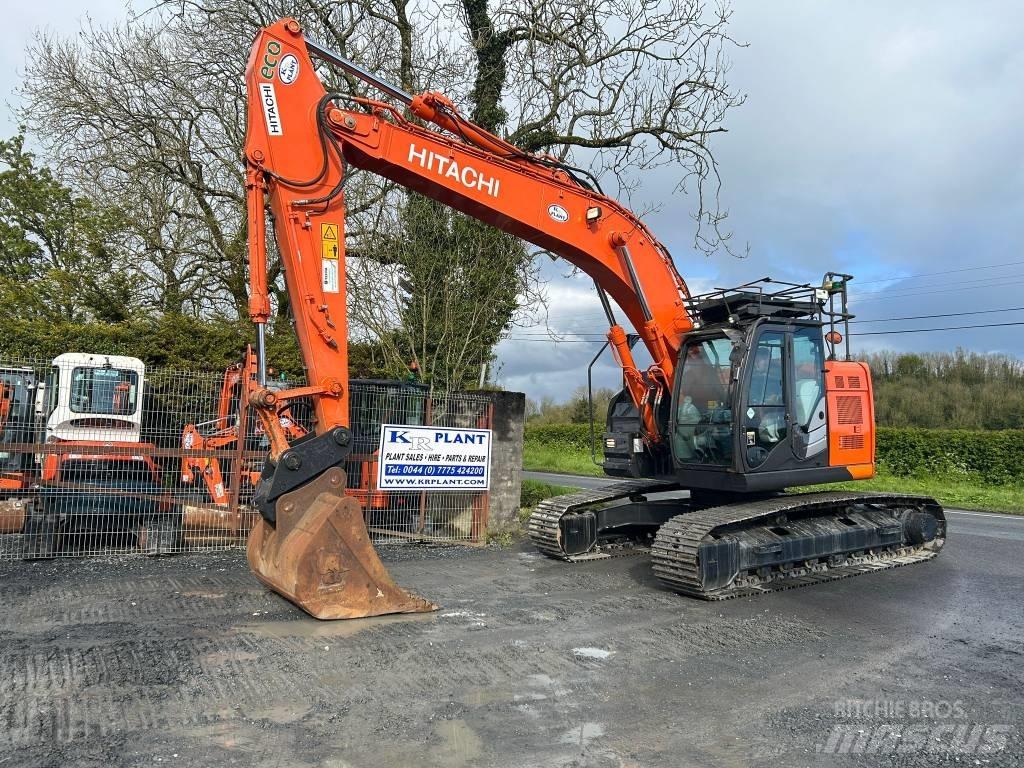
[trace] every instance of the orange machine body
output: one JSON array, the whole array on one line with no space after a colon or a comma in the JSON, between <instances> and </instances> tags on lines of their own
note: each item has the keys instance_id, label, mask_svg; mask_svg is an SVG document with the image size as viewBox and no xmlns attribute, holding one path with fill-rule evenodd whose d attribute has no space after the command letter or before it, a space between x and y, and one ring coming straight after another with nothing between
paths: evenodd
<instances>
[{"instance_id":1,"label":"orange machine body","mask_svg":"<svg viewBox=\"0 0 1024 768\"><path fill-rule=\"evenodd\" d=\"M265 322L270 313L265 282L265 242L260 201L265 187L281 251L290 295L300 298L293 311L311 382L345 381L345 335L344 272L333 248L344 249L344 194L329 195L344 179L342 161L390 179L558 255L593 277L598 286L615 300L648 349L654 363L646 373L637 370L623 328L615 323L608 335L637 407L642 410L647 440L662 440L649 401L652 386L663 393L670 389L681 337L694 326L683 304L689 292L666 249L634 214L613 199L584 188L564 170L531 163L525 154L459 117L439 94L423 94L409 106L416 115L474 139L476 146L415 125L388 104L353 98L355 109L337 109L317 76L297 23L285 19L260 32L247 67L250 112L246 151L250 197L250 266L253 284L250 313L255 322ZM346 424L342 396L317 406L322 425ZM310 201L328 197L319 206Z\"/></svg>"},{"instance_id":2,"label":"orange machine body","mask_svg":"<svg viewBox=\"0 0 1024 768\"><path fill-rule=\"evenodd\" d=\"M249 112L245 154L247 160L248 228L251 290L250 317L264 324L271 314L267 280L265 202L273 220L297 334L309 385L321 394L313 399L318 432L336 425L348 425L348 375L346 285L343 259L345 216L343 193L321 203L301 203L341 184L343 171L340 159L319 140L316 111L324 90L305 54L299 64L293 52L302 41L301 35L286 32L283 21L262 33L253 48L246 70ZM295 61L292 82L282 79L280 66ZM290 186L286 180L299 182Z\"/></svg>"},{"instance_id":3,"label":"orange machine body","mask_svg":"<svg viewBox=\"0 0 1024 768\"><path fill-rule=\"evenodd\" d=\"M872 382L869 366L865 363L856 361L828 361L826 365L826 388L829 443L829 462L831 466L845 466L854 480L874 477L876 440Z\"/></svg>"}]
</instances>

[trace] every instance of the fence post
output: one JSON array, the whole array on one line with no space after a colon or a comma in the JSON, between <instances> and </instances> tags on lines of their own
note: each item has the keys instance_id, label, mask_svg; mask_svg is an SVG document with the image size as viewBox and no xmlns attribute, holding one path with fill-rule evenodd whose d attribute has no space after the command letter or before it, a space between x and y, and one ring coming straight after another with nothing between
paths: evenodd
<instances>
[{"instance_id":1,"label":"fence post","mask_svg":"<svg viewBox=\"0 0 1024 768\"><path fill-rule=\"evenodd\" d=\"M235 428L237 436L231 473L232 478L231 489L229 497L229 513L231 517L231 534L237 538L239 532L241 520L240 497L244 468L245 445L248 432L249 403L246 394L246 383L244 380L240 385L238 421Z\"/></svg>"}]
</instances>

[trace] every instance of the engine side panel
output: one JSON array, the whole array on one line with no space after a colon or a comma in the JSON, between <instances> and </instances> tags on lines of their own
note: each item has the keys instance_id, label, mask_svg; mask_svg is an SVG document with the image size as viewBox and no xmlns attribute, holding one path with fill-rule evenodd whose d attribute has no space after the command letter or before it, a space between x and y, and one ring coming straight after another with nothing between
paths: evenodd
<instances>
[{"instance_id":1,"label":"engine side panel","mask_svg":"<svg viewBox=\"0 0 1024 768\"><path fill-rule=\"evenodd\" d=\"M829 453L830 465L834 467L848 467L855 480L874 476L875 458L875 436L872 386L869 366L863 362L830 361L826 365L826 385Z\"/></svg>"}]
</instances>

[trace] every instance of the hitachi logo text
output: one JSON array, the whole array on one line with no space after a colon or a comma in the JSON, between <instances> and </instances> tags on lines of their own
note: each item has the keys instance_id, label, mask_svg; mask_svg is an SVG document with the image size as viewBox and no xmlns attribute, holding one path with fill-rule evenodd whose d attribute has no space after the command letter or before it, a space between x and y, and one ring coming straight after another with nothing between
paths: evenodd
<instances>
[{"instance_id":1,"label":"hitachi logo text","mask_svg":"<svg viewBox=\"0 0 1024 768\"><path fill-rule=\"evenodd\" d=\"M417 161L421 167L435 172L440 176L454 179L466 187L486 192L493 197L499 197L500 179L486 176L471 166L460 167L456 160L435 153L427 149L418 149L414 144L410 144L409 154L408 158L409 162Z\"/></svg>"},{"instance_id":2,"label":"hitachi logo text","mask_svg":"<svg viewBox=\"0 0 1024 768\"><path fill-rule=\"evenodd\" d=\"M283 136L283 131L276 96L273 84L269 83L259 83L260 99L265 116L268 133L271 136Z\"/></svg>"}]
</instances>

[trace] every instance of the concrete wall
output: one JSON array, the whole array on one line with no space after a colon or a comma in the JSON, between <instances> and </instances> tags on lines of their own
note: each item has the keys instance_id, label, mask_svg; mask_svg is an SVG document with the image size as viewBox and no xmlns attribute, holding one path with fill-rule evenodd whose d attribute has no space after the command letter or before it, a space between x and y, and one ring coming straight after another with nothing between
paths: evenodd
<instances>
[{"instance_id":1,"label":"concrete wall","mask_svg":"<svg viewBox=\"0 0 1024 768\"><path fill-rule=\"evenodd\" d=\"M491 460L491 483L488 526L489 530L501 530L514 521L519 509L521 489L522 459L525 417L525 394L516 392L489 392L493 405L493 440Z\"/></svg>"}]
</instances>

